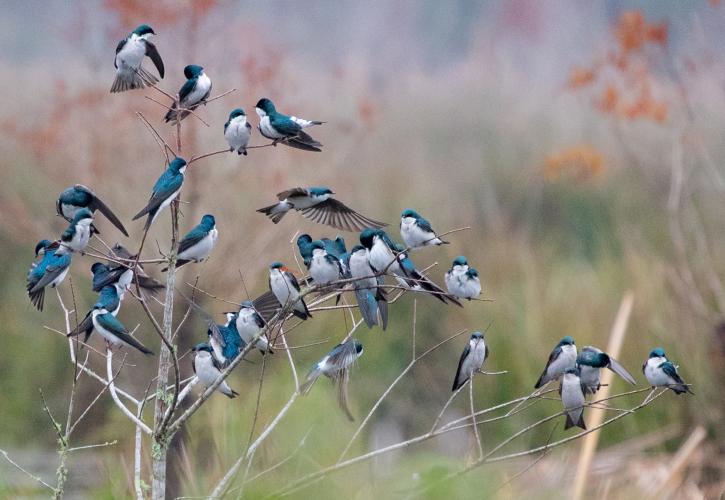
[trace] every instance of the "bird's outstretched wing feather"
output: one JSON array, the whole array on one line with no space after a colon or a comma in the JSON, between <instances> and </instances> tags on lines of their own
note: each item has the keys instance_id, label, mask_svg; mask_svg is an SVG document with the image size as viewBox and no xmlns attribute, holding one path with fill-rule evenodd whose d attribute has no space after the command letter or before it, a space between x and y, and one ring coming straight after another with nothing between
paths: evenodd
<instances>
[{"instance_id":1,"label":"bird's outstretched wing feather","mask_svg":"<svg viewBox=\"0 0 725 500\"><path fill-rule=\"evenodd\" d=\"M161 78L164 79L164 65L159 53L154 44L146 40L145 44L146 48L145 54L150 58L157 69Z\"/></svg>"},{"instance_id":2,"label":"bird's outstretched wing feather","mask_svg":"<svg viewBox=\"0 0 725 500\"><path fill-rule=\"evenodd\" d=\"M118 218L108 206L99 198L94 194L90 209L94 210L98 210L118 229L126 236L128 237L128 233L124 226Z\"/></svg>"},{"instance_id":3,"label":"bird's outstretched wing feather","mask_svg":"<svg viewBox=\"0 0 725 500\"><path fill-rule=\"evenodd\" d=\"M336 199L330 198L312 207L301 210L302 215L311 220L320 224L328 225L337 229L353 232L359 232L368 227L377 228L385 227L387 224L369 218L355 211Z\"/></svg>"}]
</instances>

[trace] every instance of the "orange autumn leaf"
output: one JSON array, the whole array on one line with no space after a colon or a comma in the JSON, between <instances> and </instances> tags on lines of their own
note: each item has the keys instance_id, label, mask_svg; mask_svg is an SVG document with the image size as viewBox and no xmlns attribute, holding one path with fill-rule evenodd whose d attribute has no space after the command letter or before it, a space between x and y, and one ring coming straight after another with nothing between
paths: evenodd
<instances>
[{"instance_id":1,"label":"orange autumn leaf","mask_svg":"<svg viewBox=\"0 0 725 500\"><path fill-rule=\"evenodd\" d=\"M647 28L645 35L646 40L650 42L665 46L667 42L668 36L668 27L666 23L662 23L660 24L650 24Z\"/></svg>"},{"instance_id":2,"label":"orange autumn leaf","mask_svg":"<svg viewBox=\"0 0 725 500\"><path fill-rule=\"evenodd\" d=\"M545 159L543 170L544 177L549 181L555 181L565 177L572 178L579 182L583 182L592 179L601 175L604 170L604 157L594 146L586 144L582 144L561 150L550 155Z\"/></svg>"},{"instance_id":3,"label":"orange autumn leaf","mask_svg":"<svg viewBox=\"0 0 725 500\"><path fill-rule=\"evenodd\" d=\"M624 52L630 52L641 48L645 41L645 29L646 25L642 11L627 11L622 14L619 19L614 32L619 43L620 49Z\"/></svg>"},{"instance_id":4,"label":"orange autumn leaf","mask_svg":"<svg viewBox=\"0 0 725 500\"><path fill-rule=\"evenodd\" d=\"M570 72L568 83L568 87L572 89L578 89L593 83L596 77L594 70L586 68L575 66Z\"/></svg>"},{"instance_id":5,"label":"orange autumn leaf","mask_svg":"<svg viewBox=\"0 0 725 500\"><path fill-rule=\"evenodd\" d=\"M610 113L614 111L618 104L619 100L619 93L615 87L611 84L606 86L600 98L596 104L598 109L605 113Z\"/></svg>"}]
</instances>

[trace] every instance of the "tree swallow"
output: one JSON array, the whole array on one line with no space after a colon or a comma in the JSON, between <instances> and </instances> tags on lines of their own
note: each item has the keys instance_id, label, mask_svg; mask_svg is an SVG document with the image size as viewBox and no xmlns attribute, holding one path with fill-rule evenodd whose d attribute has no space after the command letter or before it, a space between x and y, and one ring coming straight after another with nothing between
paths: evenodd
<instances>
[{"instance_id":1,"label":"tree swallow","mask_svg":"<svg viewBox=\"0 0 725 500\"><path fill-rule=\"evenodd\" d=\"M470 300L479 296L481 292L481 285L477 270L469 266L465 256L459 256L454 259L451 267L445 274L444 279L448 292L458 298Z\"/></svg>"},{"instance_id":2,"label":"tree swallow","mask_svg":"<svg viewBox=\"0 0 725 500\"><path fill-rule=\"evenodd\" d=\"M649 384L653 387L667 387L674 391L678 395L686 392L694 394L688 385L683 380L678 373L676 365L667 359L663 348L659 347L650 351L648 360L644 364L642 368L644 374Z\"/></svg>"},{"instance_id":3,"label":"tree swallow","mask_svg":"<svg viewBox=\"0 0 725 500\"><path fill-rule=\"evenodd\" d=\"M388 314L388 304L384 289L382 287L384 279L382 276L376 276L376 272L370 265L368 257L368 250L361 245L355 245L351 251L348 265L351 278L355 279L353 286L360 311L362 316L369 328L371 328L378 323L378 310L383 330L387 328Z\"/></svg>"},{"instance_id":4,"label":"tree swallow","mask_svg":"<svg viewBox=\"0 0 725 500\"><path fill-rule=\"evenodd\" d=\"M309 234L302 234L297 238L296 242L299 252L307 269L309 269L311 262L313 253L312 250L312 244L313 240Z\"/></svg>"},{"instance_id":5,"label":"tree swallow","mask_svg":"<svg viewBox=\"0 0 725 500\"><path fill-rule=\"evenodd\" d=\"M241 351L246 345L240 336L236 326L236 313L233 317L229 318L226 325L218 325L209 320L207 333L209 338L209 343L212 348L213 354L217 362L221 368L225 368L239 355Z\"/></svg>"},{"instance_id":6,"label":"tree swallow","mask_svg":"<svg viewBox=\"0 0 725 500\"><path fill-rule=\"evenodd\" d=\"M136 220L148 213L148 217L144 229L148 229L163 209L169 206L176 197L180 193L185 176L185 171L187 167L187 162L182 158L177 157L172 160L165 171L158 179L153 188L151 197L146 207L134 216L132 220Z\"/></svg>"},{"instance_id":7,"label":"tree swallow","mask_svg":"<svg viewBox=\"0 0 725 500\"><path fill-rule=\"evenodd\" d=\"M71 254L70 249L56 242L52 242L48 240L42 240L35 246L35 257L42 255L42 260L33 263L27 277L27 291L32 303L41 311L43 310L45 288L48 286L54 288L62 282L67 275L71 262Z\"/></svg>"},{"instance_id":8,"label":"tree swallow","mask_svg":"<svg viewBox=\"0 0 725 500\"><path fill-rule=\"evenodd\" d=\"M118 218L106 204L89 188L80 184L76 184L61 193L56 203L56 212L70 223L78 210L85 208L89 210L93 213L98 210L115 226L126 236L129 236L123 225Z\"/></svg>"},{"instance_id":9,"label":"tree swallow","mask_svg":"<svg viewBox=\"0 0 725 500\"><path fill-rule=\"evenodd\" d=\"M83 342L87 343L89 338L93 331L94 327L92 314L94 310L98 310L102 309L109 312L114 316L117 316L121 303L122 294L119 294L118 285L105 285L101 290L96 302L80 323L72 331L67 334L68 337L72 337L84 332L84 338Z\"/></svg>"},{"instance_id":10,"label":"tree swallow","mask_svg":"<svg viewBox=\"0 0 725 500\"><path fill-rule=\"evenodd\" d=\"M196 65L187 65L184 69L184 74L187 80L180 89L178 95L180 102L174 102L171 109L165 115L165 122L176 121L180 121L190 114L189 110L193 111L209 97L212 87L212 83L209 77L205 73L203 67Z\"/></svg>"},{"instance_id":11,"label":"tree swallow","mask_svg":"<svg viewBox=\"0 0 725 500\"><path fill-rule=\"evenodd\" d=\"M353 339L337 345L308 372L306 379L300 389L301 394L307 394L320 375L325 375L338 385L338 402L350 421L354 420L347 404L347 387L349 380L349 370L351 366L363 353L363 347L361 343Z\"/></svg>"},{"instance_id":12,"label":"tree swallow","mask_svg":"<svg viewBox=\"0 0 725 500\"><path fill-rule=\"evenodd\" d=\"M291 147L309 151L321 151L322 144L315 140L301 129L311 126L325 123L321 121L311 121L293 116L288 116L277 112L275 107L271 100L263 98L258 101L255 109L260 119L259 126L260 133L265 137L272 140L275 146L278 141Z\"/></svg>"},{"instance_id":13,"label":"tree swallow","mask_svg":"<svg viewBox=\"0 0 725 500\"><path fill-rule=\"evenodd\" d=\"M277 196L279 203L256 210L266 215L276 224L280 222L286 213L293 209L299 211L304 217L317 223L330 226L343 231L358 232L368 227L379 228L386 226L387 224L366 217L351 209L339 201L331 197L334 193L331 189L324 187L315 187L303 188L297 187L278 193Z\"/></svg>"},{"instance_id":14,"label":"tree swallow","mask_svg":"<svg viewBox=\"0 0 725 500\"><path fill-rule=\"evenodd\" d=\"M84 208L77 211L74 216L67 229L61 234L61 245L66 247L75 252L83 254L86 247L90 239L93 217L90 210Z\"/></svg>"},{"instance_id":15,"label":"tree swallow","mask_svg":"<svg viewBox=\"0 0 725 500\"><path fill-rule=\"evenodd\" d=\"M145 271L140 262L136 267L136 273L138 277L139 286L153 295L160 290L165 288L164 284L149 276ZM126 265L118 264L109 261L108 268L109 272L112 278L115 273L124 273L118 278L121 282L129 284L122 290L128 290L131 283L136 283L133 274L128 272L131 270ZM137 255L133 255L124 247L117 242L112 248L112 252L120 259L128 261L135 261ZM94 276L94 291L95 289L95 274Z\"/></svg>"},{"instance_id":16,"label":"tree swallow","mask_svg":"<svg viewBox=\"0 0 725 500\"><path fill-rule=\"evenodd\" d=\"M582 384L579 375L579 370L576 368L570 368L564 373L559 391L566 415L566 421L564 431L576 425L585 430L587 429L583 417L583 413L585 402L585 394L586 390L584 384Z\"/></svg>"},{"instance_id":17,"label":"tree swallow","mask_svg":"<svg viewBox=\"0 0 725 500\"><path fill-rule=\"evenodd\" d=\"M155 34L152 28L146 24L142 24L133 31L124 39L119 42L116 48L116 53L114 63L116 70L116 77L111 88L111 93L121 92L153 85L159 81L155 76L144 69L142 63L145 56L149 57L157 69L161 78L164 79L164 64L155 46L149 41L149 37Z\"/></svg>"},{"instance_id":18,"label":"tree swallow","mask_svg":"<svg viewBox=\"0 0 725 500\"><path fill-rule=\"evenodd\" d=\"M576 367L577 349L574 341L571 336L564 336L551 353L544 369L535 386L536 390L550 381L556 380L569 370Z\"/></svg>"},{"instance_id":19,"label":"tree swallow","mask_svg":"<svg viewBox=\"0 0 725 500\"><path fill-rule=\"evenodd\" d=\"M445 244L449 244L449 242L441 240L436 234L427 220L418 214L415 210L410 209L406 209L401 213L400 232L401 236L407 247L411 249L418 249L427 246L436 246Z\"/></svg>"},{"instance_id":20,"label":"tree swallow","mask_svg":"<svg viewBox=\"0 0 725 500\"><path fill-rule=\"evenodd\" d=\"M252 126L247 120L246 114L242 108L236 108L230 113L228 121L224 125L224 135L230 147L230 151L236 151L240 155L247 155L247 148L251 135Z\"/></svg>"},{"instance_id":21,"label":"tree swallow","mask_svg":"<svg viewBox=\"0 0 725 500\"><path fill-rule=\"evenodd\" d=\"M452 391L455 392L460 388L472 377L473 373L481 369L485 361L491 352L485 342L484 334L480 332L474 332L471 336L468 343L464 349L459 360L457 371L453 382Z\"/></svg>"},{"instance_id":22,"label":"tree swallow","mask_svg":"<svg viewBox=\"0 0 725 500\"><path fill-rule=\"evenodd\" d=\"M586 393L593 394L597 392L601 386L600 381L600 370L603 368L608 368L629 383L635 386L636 382L630 373L613 358L596 347L586 346L581 349L576 359L580 372L580 379Z\"/></svg>"},{"instance_id":23,"label":"tree swallow","mask_svg":"<svg viewBox=\"0 0 725 500\"><path fill-rule=\"evenodd\" d=\"M456 298L448 294L417 270L414 264L400 246L395 244L384 230L367 228L360 233L360 242L368 251L370 265L377 273L384 272L393 274L403 287L416 291L426 291L444 303L450 301L459 306L461 305Z\"/></svg>"},{"instance_id":24,"label":"tree swallow","mask_svg":"<svg viewBox=\"0 0 725 500\"><path fill-rule=\"evenodd\" d=\"M218 231L215 225L215 219L213 215L207 214L202 217L201 222L183 237L179 244L177 254L176 269L190 262L200 262L209 256L218 238ZM162 272L167 270L169 268L163 268Z\"/></svg>"},{"instance_id":25,"label":"tree swallow","mask_svg":"<svg viewBox=\"0 0 725 500\"><path fill-rule=\"evenodd\" d=\"M300 295L300 287L297 280L292 272L280 262L274 262L269 269L269 283L270 289L282 306L290 303L294 304L292 312L298 318L305 320L311 316L304 299Z\"/></svg>"},{"instance_id":26,"label":"tree swallow","mask_svg":"<svg viewBox=\"0 0 725 500\"><path fill-rule=\"evenodd\" d=\"M312 241L312 257L309 268L310 274L315 284L320 285L326 285L335 282L343 277L343 270L339 259L333 255L328 253L323 242L319 240Z\"/></svg>"},{"instance_id":27,"label":"tree swallow","mask_svg":"<svg viewBox=\"0 0 725 500\"><path fill-rule=\"evenodd\" d=\"M113 263L111 264L104 264L100 262L95 262L91 267L92 277L92 287L93 291L100 292L105 286L116 285L121 298L130 289L134 282L134 273L132 269L126 265ZM166 286L142 272L139 264L138 280L140 287L153 295ZM114 252L118 257L131 260L134 256L125 257L119 254L115 246L113 248Z\"/></svg>"},{"instance_id":28,"label":"tree swallow","mask_svg":"<svg viewBox=\"0 0 725 500\"><path fill-rule=\"evenodd\" d=\"M248 300L243 302L239 311L233 318L235 319L237 331L246 344L251 343L254 338L260 334L266 325L266 321L261 316L255 309L253 302ZM267 336L263 334L255 341L255 346L262 354L273 353Z\"/></svg>"},{"instance_id":29,"label":"tree swallow","mask_svg":"<svg viewBox=\"0 0 725 500\"><path fill-rule=\"evenodd\" d=\"M208 343L200 343L191 349L196 353L192 365L195 374L199 380L205 387L209 387L214 383L221 373L221 367L213 355L213 349ZM225 379L217 388L220 392L230 398L234 398L240 394L231 389Z\"/></svg>"},{"instance_id":30,"label":"tree swallow","mask_svg":"<svg viewBox=\"0 0 725 500\"><path fill-rule=\"evenodd\" d=\"M128 345L137 349L147 355L153 355L154 353L148 349L133 337L130 334L124 325L108 310L102 308L93 310L91 314L93 326L104 338L107 342L109 346Z\"/></svg>"}]
</instances>

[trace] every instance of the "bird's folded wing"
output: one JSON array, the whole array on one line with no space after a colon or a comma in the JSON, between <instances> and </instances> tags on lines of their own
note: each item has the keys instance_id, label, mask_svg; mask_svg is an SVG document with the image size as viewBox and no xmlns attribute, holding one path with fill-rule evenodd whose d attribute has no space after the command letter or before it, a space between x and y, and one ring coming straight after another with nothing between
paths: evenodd
<instances>
[{"instance_id":1,"label":"bird's folded wing","mask_svg":"<svg viewBox=\"0 0 725 500\"><path fill-rule=\"evenodd\" d=\"M179 244L177 255L187 250L200 242L207 234L207 233L201 230L192 230L183 238Z\"/></svg>"},{"instance_id":2,"label":"bird's folded wing","mask_svg":"<svg viewBox=\"0 0 725 500\"><path fill-rule=\"evenodd\" d=\"M89 311L84 318L72 331L67 334L68 337L76 336L82 332L86 332L93 326L92 319L92 311Z\"/></svg>"},{"instance_id":3,"label":"bird's folded wing","mask_svg":"<svg viewBox=\"0 0 725 500\"><path fill-rule=\"evenodd\" d=\"M181 179L173 179L163 187L159 186L160 182L157 182L157 186L155 186L154 191L146 207L133 217L133 221L145 215L158 209L162 204L168 198L182 186L183 178Z\"/></svg>"},{"instance_id":4,"label":"bird's folded wing","mask_svg":"<svg viewBox=\"0 0 725 500\"><path fill-rule=\"evenodd\" d=\"M197 81L196 79L190 79L185 82L182 86L179 92L179 98L182 103L189 95L194 89L196 85Z\"/></svg>"},{"instance_id":5,"label":"bird's folded wing","mask_svg":"<svg viewBox=\"0 0 725 500\"><path fill-rule=\"evenodd\" d=\"M31 290L28 291L32 293L44 288L52 282L66 269L68 264L65 259L61 262L56 264L51 264L47 266L44 274Z\"/></svg>"}]
</instances>

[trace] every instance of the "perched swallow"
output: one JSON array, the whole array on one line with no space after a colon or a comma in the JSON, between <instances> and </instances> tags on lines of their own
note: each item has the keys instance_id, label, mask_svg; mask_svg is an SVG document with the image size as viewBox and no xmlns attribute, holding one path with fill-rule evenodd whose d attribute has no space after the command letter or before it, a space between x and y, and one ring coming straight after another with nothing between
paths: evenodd
<instances>
[{"instance_id":1,"label":"perched swallow","mask_svg":"<svg viewBox=\"0 0 725 500\"><path fill-rule=\"evenodd\" d=\"M300 287L293 273L280 262L274 262L269 269L269 283L270 289L282 306L284 306L289 303L293 304L292 313L300 319L305 320L311 316L303 297L300 297Z\"/></svg>"},{"instance_id":2,"label":"perched swallow","mask_svg":"<svg viewBox=\"0 0 725 500\"><path fill-rule=\"evenodd\" d=\"M147 231L162 210L170 205L173 200L177 197L181 190L185 176L185 172L187 167L187 162L182 158L177 157L172 160L165 171L158 179L153 188L151 197L146 207L134 216L132 220L136 220L148 213L148 217L144 229Z\"/></svg>"},{"instance_id":3,"label":"perched swallow","mask_svg":"<svg viewBox=\"0 0 725 500\"><path fill-rule=\"evenodd\" d=\"M60 284L65 278L68 272L71 262L71 254L70 249L56 242L51 242L48 240L42 240L35 246L35 254L36 258L42 254L42 260L33 263L27 277L27 291L32 303L41 311L43 310L45 289L48 285L53 288Z\"/></svg>"},{"instance_id":4,"label":"perched swallow","mask_svg":"<svg viewBox=\"0 0 725 500\"><path fill-rule=\"evenodd\" d=\"M378 273L392 273L401 285L411 290L428 292L444 303L451 302L461 307L461 303L457 299L444 291L429 279L419 272L412 261L399 245L395 244L383 230L367 228L360 233L360 243L369 251L369 261L372 268Z\"/></svg>"},{"instance_id":5,"label":"perched swallow","mask_svg":"<svg viewBox=\"0 0 725 500\"><path fill-rule=\"evenodd\" d=\"M105 309L93 309L91 314L93 326L98 333L103 336L109 346L128 345L137 349L147 355L153 355L154 353L143 345L133 337L122 323L109 311Z\"/></svg>"},{"instance_id":6,"label":"perched swallow","mask_svg":"<svg viewBox=\"0 0 725 500\"><path fill-rule=\"evenodd\" d=\"M564 336L551 353L544 369L535 386L536 390L550 381L556 380L569 370L576 367L577 349L574 341L571 336Z\"/></svg>"},{"instance_id":7,"label":"perched swallow","mask_svg":"<svg viewBox=\"0 0 725 500\"><path fill-rule=\"evenodd\" d=\"M481 285L477 270L469 266L465 256L459 256L454 259L451 267L445 274L444 279L448 292L460 299L466 299L470 300L479 296L481 292Z\"/></svg>"},{"instance_id":8,"label":"perched swallow","mask_svg":"<svg viewBox=\"0 0 725 500\"><path fill-rule=\"evenodd\" d=\"M368 250L361 245L355 245L351 251L349 261L349 269L351 278L355 279L353 286L360 311L362 316L369 328L379 323L379 318L384 331L387 327L388 315L388 304L383 285L384 278L376 275L375 271L370 265L368 258Z\"/></svg>"},{"instance_id":9,"label":"perched swallow","mask_svg":"<svg viewBox=\"0 0 725 500\"><path fill-rule=\"evenodd\" d=\"M184 74L187 80L180 89L178 94L179 102L174 102L171 109L167 112L164 119L167 123L173 121L181 121L208 98L211 92L212 87L212 83L210 79L205 73L203 67L196 65L187 65L184 69Z\"/></svg>"},{"instance_id":10,"label":"perched swallow","mask_svg":"<svg viewBox=\"0 0 725 500\"><path fill-rule=\"evenodd\" d=\"M239 312L234 317L236 324L237 331L246 344L251 343L254 338L258 337L255 343L255 347L263 354L269 353L273 352L266 334L261 334L266 325L266 321L261 316L255 309L252 301L246 301L241 304Z\"/></svg>"},{"instance_id":11,"label":"perched swallow","mask_svg":"<svg viewBox=\"0 0 725 500\"><path fill-rule=\"evenodd\" d=\"M164 64L154 44L149 41L149 37L156 34L150 26L142 24L133 31L124 39L119 42L116 48L114 63L116 70L116 76L111 89L111 93L121 92L153 85L159 81L155 76L144 69L142 63L145 56L149 57L157 69L161 78L164 79Z\"/></svg>"},{"instance_id":12,"label":"perched swallow","mask_svg":"<svg viewBox=\"0 0 725 500\"><path fill-rule=\"evenodd\" d=\"M109 312L114 316L117 316L121 304L122 294L119 294L118 285L107 285L102 288L96 302L84 318L72 331L67 334L68 338L84 333L83 343L87 343L89 338L93 331L94 327L92 314L94 310L98 310L102 309Z\"/></svg>"},{"instance_id":13,"label":"perched swallow","mask_svg":"<svg viewBox=\"0 0 725 500\"><path fill-rule=\"evenodd\" d=\"M485 342L484 334L480 332L474 332L471 336L469 341L463 351L459 360L458 368L453 382L452 391L455 392L460 388L472 377L473 373L480 370L490 353L489 349Z\"/></svg>"},{"instance_id":14,"label":"perched swallow","mask_svg":"<svg viewBox=\"0 0 725 500\"><path fill-rule=\"evenodd\" d=\"M263 98L258 101L255 109L260 119L259 126L260 133L265 137L272 140L274 145L280 142L294 148L310 151L321 151L322 144L315 140L302 129L315 125L320 125L325 122L319 121L311 121L293 116L288 116L277 112L275 107L271 100Z\"/></svg>"},{"instance_id":15,"label":"perched swallow","mask_svg":"<svg viewBox=\"0 0 725 500\"><path fill-rule=\"evenodd\" d=\"M642 370L649 384L653 387L667 387L674 391L678 395L686 392L694 394L689 385L685 383L678 373L676 365L667 359L664 349L658 347L650 351L648 360L643 365Z\"/></svg>"},{"instance_id":16,"label":"perched swallow","mask_svg":"<svg viewBox=\"0 0 725 500\"><path fill-rule=\"evenodd\" d=\"M201 383L206 387L211 386L221 374L221 367L213 355L213 349L208 343L200 343L191 349L196 353L192 365L195 374ZM225 380L216 388L223 394L230 398L234 398L240 394L231 389Z\"/></svg>"},{"instance_id":17,"label":"perched swallow","mask_svg":"<svg viewBox=\"0 0 725 500\"><path fill-rule=\"evenodd\" d=\"M600 370L603 368L608 368L634 386L636 382L630 373L613 358L596 347L586 346L581 349L575 361L579 367L581 383L585 389L585 393L593 394L597 392L601 386L600 381Z\"/></svg>"},{"instance_id":18,"label":"perched swallow","mask_svg":"<svg viewBox=\"0 0 725 500\"><path fill-rule=\"evenodd\" d=\"M107 265L97 264L104 267L96 267L95 272L92 265L93 281L93 287L94 291L99 291L101 287L119 281L123 286L119 288L119 293L127 291L135 281L133 271L126 265L110 261ZM139 286L154 296L159 290L166 288L164 284L149 276L145 271L140 262L136 267ZM132 254L124 247L116 242L112 248L112 253L119 259L130 264L135 260L137 256Z\"/></svg>"},{"instance_id":19,"label":"perched swallow","mask_svg":"<svg viewBox=\"0 0 725 500\"><path fill-rule=\"evenodd\" d=\"M183 237L179 244L177 252L176 269L190 262L199 262L205 259L210 255L218 237L218 231L215 224L215 219L213 215L207 214L202 217L201 222ZM162 272L166 271L169 268L163 268Z\"/></svg>"},{"instance_id":20,"label":"perched swallow","mask_svg":"<svg viewBox=\"0 0 725 500\"><path fill-rule=\"evenodd\" d=\"M313 240L309 234L301 234L296 241L297 246L300 254L303 259L303 262L307 269L309 269L311 262L313 253L312 250L312 244Z\"/></svg>"},{"instance_id":21,"label":"perched swallow","mask_svg":"<svg viewBox=\"0 0 725 500\"><path fill-rule=\"evenodd\" d=\"M312 257L309 268L310 274L315 284L320 285L326 285L337 281L343 277L343 270L339 259L333 255L328 253L323 242L319 240L312 241Z\"/></svg>"},{"instance_id":22,"label":"perched swallow","mask_svg":"<svg viewBox=\"0 0 725 500\"><path fill-rule=\"evenodd\" d=\"M247 148L251 135L252 126L247 120L244 110L240 108L236 108L230 113L228 121L224 125L224 135L230 147L230 151L235 151L240 155L247 155Z\"/></svg>"},{"instance_id":23,"label":"perched swallow","mask_svg":"<svg viewBox=\"0 0 725 500\"><path fill-rule=\"evenodd\" d=\"M216 325L213 321L209 321L207 333L209 338L209 344L212 348L213 354L218 364L222 368L226 368L240 353L246 344L242 339L236 327L236 313L233 317L229 318L226 325Z\"/></svg>"},{"instance_id":24,"label":"perched swallow","mask_svg":"<svg viewBox=\"0 0 725 500\"><path fill-rule=\"evenodd\" d=\"M298 211L306 218L320 224L327 225L340 230L358 232L368 227L379 228L386 226L387 224L366 217L351 209L341 202L331 197L335 193L327 187L317 187L303 188L297 187L278 193L277 196L279 203L256 210L266 215L277 225L287 212L294 209Z\"/></svg>"},{"instance_id":25,"label":"perched swallow","mask_svg":"<svg viewBox=\"0 0 725 500\"><path fill-rule=\"evenodd\" d=\"M436 246L445 244L449 244L449 242L441 240L436 234L427 220L418 214L415 210L410 209L406 209L401 213L400 232L401 236L407 247L411 249L418 249L427 246Z\"/></svg>"},{"instance_id":26,"label":"perched swallow","mask_svg":"<svg viewBox=\"0 0 725 500\"><path fill-rule=\"evenodd\" d=\"M93 291L99 292L106 286L113 285L117 286L121 298L134 285L134 273L131 268L121 264L114 263L108 264L104 264L100 262L95 262L91 267L91 271L93 276L92 283L92 287ZM165 288L165 285L152 278L145 275L139 272L138 276L139 284L144 290L154 295L160 290Z\"/></svg>"},{"instance_id":27,"label":"perched swallow","mask_svg":"<svg viewBox=\"0 0 725 500\"><path fill-rule=\"evenodd\" d=\"M93 213L97 210L101 212L108 220L126 236L129 236L123 225L118 218L104 202L89 188L80 184L76 184L61 193L56 203L56 207L57 213L69 222L72 221L77 211L85 208L89 210Z\"/></svg>"},{"instance_id":28,"label":"perched swallow","mask_svg":"<svg viewBox=\"0 0 725 500\"><path fill-rule=\"evenodd\" d=\"M586 390L580 379L578 368L570 368L564 373L559 391L566 415L566 421L564 431L576 425L586 431L587 428L583 418L583 413L585 402L585 396Z\"/></svg>"},{"instance_id":29,"label":"perched swallow","mask_svg":"<svg viewBox=\"0 0 725 500\"><path fill-rule=\"evenodd\" d=\"M306 379L300 389L301 394L307 394L317 379L323 374L332 380L338 387L338 401L341 407L350 421L354 420L347 404L347 388L349 380L349 370L351 366L363 353L363 347L361 343L353 339L337 345L308 372Z\"/></svg>"},{"instance_id":30,"label":"perched swallow","mask_svg":"<svg viewBox=\"0 0 725 500\"><path fill-rule=\"evenodd\" d=\"M91 228L93 217L91 211L87 209L80 209L75 214L67 229L61 234L61 245L66 247L75 252L83 254L86 247L90 239L91 233Z\"/></svg>"}]
</instances>

